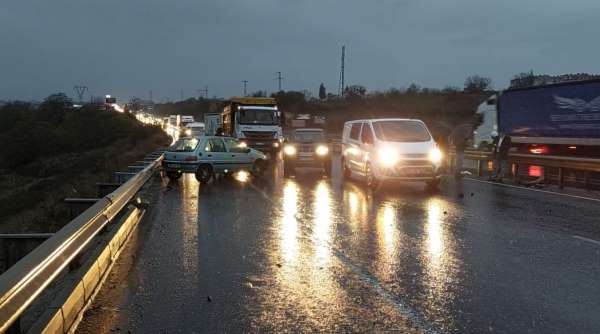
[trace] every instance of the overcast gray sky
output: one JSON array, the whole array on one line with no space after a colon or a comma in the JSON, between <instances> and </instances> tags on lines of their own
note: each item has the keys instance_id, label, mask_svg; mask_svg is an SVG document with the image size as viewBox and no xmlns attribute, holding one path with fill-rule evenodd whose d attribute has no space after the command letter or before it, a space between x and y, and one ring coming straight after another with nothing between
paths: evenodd
<instances>
[{"instance_id":1,"label":"overcast gray sky","mask_svg":"<svg viewBox=\"0 0 600 334\"><path fill-rule=\"evenodd\" d=\"M428 87L461 86L468 75L475 74L492 77L495 88L504 88L513 74L531 69L540 73L599 72L598 14L600 10L600 0L559 0L316 0L312 1L294 0L96 0L1 0L0 7L0 99L40 99L51 93L61 91L73 95L73 84L86 84L95 95L110 93L124 99L134 96L147 98L151 89L157 101L168 97L178 101L181 88L186 97L197 95L196 89L208 86L210 95L227 97L241 94L241 80L248 80L248 90L277 90L276 71L283 71L285 90L309 90L315 94L321 81L334 93L338 82L341 45L347 45L346 83L364 85L370 90L407 86L412 82Z\"/></svg>"}]
</instances>

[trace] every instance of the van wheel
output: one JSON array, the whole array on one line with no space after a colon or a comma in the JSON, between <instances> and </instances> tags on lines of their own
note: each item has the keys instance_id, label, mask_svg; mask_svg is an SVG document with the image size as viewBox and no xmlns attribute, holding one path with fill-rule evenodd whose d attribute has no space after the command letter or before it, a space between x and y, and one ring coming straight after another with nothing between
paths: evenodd
<instances>
[{"instance_id":1,"label":"van wheel","mask_svg":"<svg viewBox=\"0 0 600 334\"><path fill-rule=\"evenodd\" d=\"M257 159L254 163L252 169L252 175L258 177L260 177L264 174L266 165L266 161L261 159Z\"/></svg>"},{"instance_id":2,"label":"van wheel","mask_svg":"<svg viewBox=\"0 0 600 334\"><path fill-rule=\"evenodd\" d=\"M198 182L202 184L206 184L207 183L214 177L214 173L210 165L203 165L199 166L195 173L195 176Z\"/></svg>"},{"instance_id":3,"label":"van wheel","mask_svg":"<svg viewBox=\"0 0 600 334\"><path fill-rule=\"evenodd\" d=\"M285 178L288 178L294 176L295 172L295 168L293 164L290 162L288 162L284 161L284 165L283 172Z\"/></svg>"},{"instance_id":4,"label":"van wheel","mask_svg":"<svg viewBox=\"0 0 600 334\"><path fill-rule=\"evenodd\" d=\"M379 179L378 181L372 171L372 167L371 167L370 163L367 163L365 169L365 179L366 185L370 188L376 188L379 184Z\"/></svg>"},{"instance_id":5,"label":"van wheel","mask_svg":"<svg viewBox=\"0 0 600 334\"><path fill-rule=\"evenodd\" d=\"M174 181L179 179L182 175L182 173L181 172L171 171L169 172L166 173L166 174L169 179Z\"/></svg>"},{"instance_id":6,"label":"van wheel","mask_svg":"<svg viewBox=\"0 0 600 334\"><path fill-rule=\"evenodd\" d=\"M346 163L345 158L342 158L341 162L342 168L342 175L344 179L349 179L351 175L351 172Z\"/></svg>"}]
</instances>

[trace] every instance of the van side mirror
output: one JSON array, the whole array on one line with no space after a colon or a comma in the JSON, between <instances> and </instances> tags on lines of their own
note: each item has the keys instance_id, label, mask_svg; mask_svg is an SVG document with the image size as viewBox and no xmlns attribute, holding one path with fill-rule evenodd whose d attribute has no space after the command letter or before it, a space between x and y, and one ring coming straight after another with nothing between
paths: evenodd
<instances>
[{"instance_id":1,"label":"van side mirror","mask_svg":"<svg viewBox=\"0 0 600 334\"><path fill-rule=\"evenodd\" d=\"M244 151L243 152L247 154L251 152L251 149L249 148L244 148Z\"/></svg>"}]
</instances>

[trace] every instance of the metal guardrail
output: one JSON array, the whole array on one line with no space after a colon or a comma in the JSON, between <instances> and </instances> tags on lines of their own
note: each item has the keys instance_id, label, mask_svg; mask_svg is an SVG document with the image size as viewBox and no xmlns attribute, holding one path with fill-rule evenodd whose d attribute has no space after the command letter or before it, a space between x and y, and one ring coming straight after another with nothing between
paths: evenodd
<instances>
[{"instance_id":1,"label":"metal guardrail","mask_svg":"<svg viewBox=\"0 0 600 334\"><path fill-rule=\"evenodd\" d=\"M0 276L0 332L5 332L33 302L36 298L82 251L101 230L119 214L123 208L127 205L160 165L161 157L159 156L150 164L110 194L100 199L88 209L74 219Z\"/></svg>"},{"instance_id":2,"label":"metal guardrail","mask_svg":"<svg viewBox=\"0 0 600 334\"><path fill-rule=\"evenodd\" d=\"M509 153L508 158L508 162L517 165L531 165L556 168L558 169L558 184L561 189L564 183L564 170L567 169L577 170L586 172L586 185L589 181L589 172L600 172L600 159L594 158L586 158L563 156L546 155L515 153ZM481 176L483 171L483 162L493 161L494 158L491 152L485 151L465 150L465 159L474 160L478 161L478 176Z\"/></svg>"}]
</instances>

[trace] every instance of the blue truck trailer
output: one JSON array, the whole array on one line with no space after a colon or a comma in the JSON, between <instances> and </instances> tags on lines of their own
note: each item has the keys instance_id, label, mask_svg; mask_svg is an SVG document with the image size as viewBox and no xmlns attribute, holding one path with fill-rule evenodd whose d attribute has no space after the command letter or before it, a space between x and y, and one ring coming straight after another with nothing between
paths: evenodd
<instances>
[{"instance_id":1,"label":"blue truck trailer","mask_svg":"<svg viewBox=\"0 0 600 334\"><path fill-rule=\"evenodd\" d=\"M492 96L480 105L477 112L483 118L483 122L474 133L474 143L476 147L484 148L491 143L491 135L493 131L510 135L514 144L519 152L560 155L591 156L600 156L600 80L590 80L506 90Z\"/></svg>"}]
</instances>

